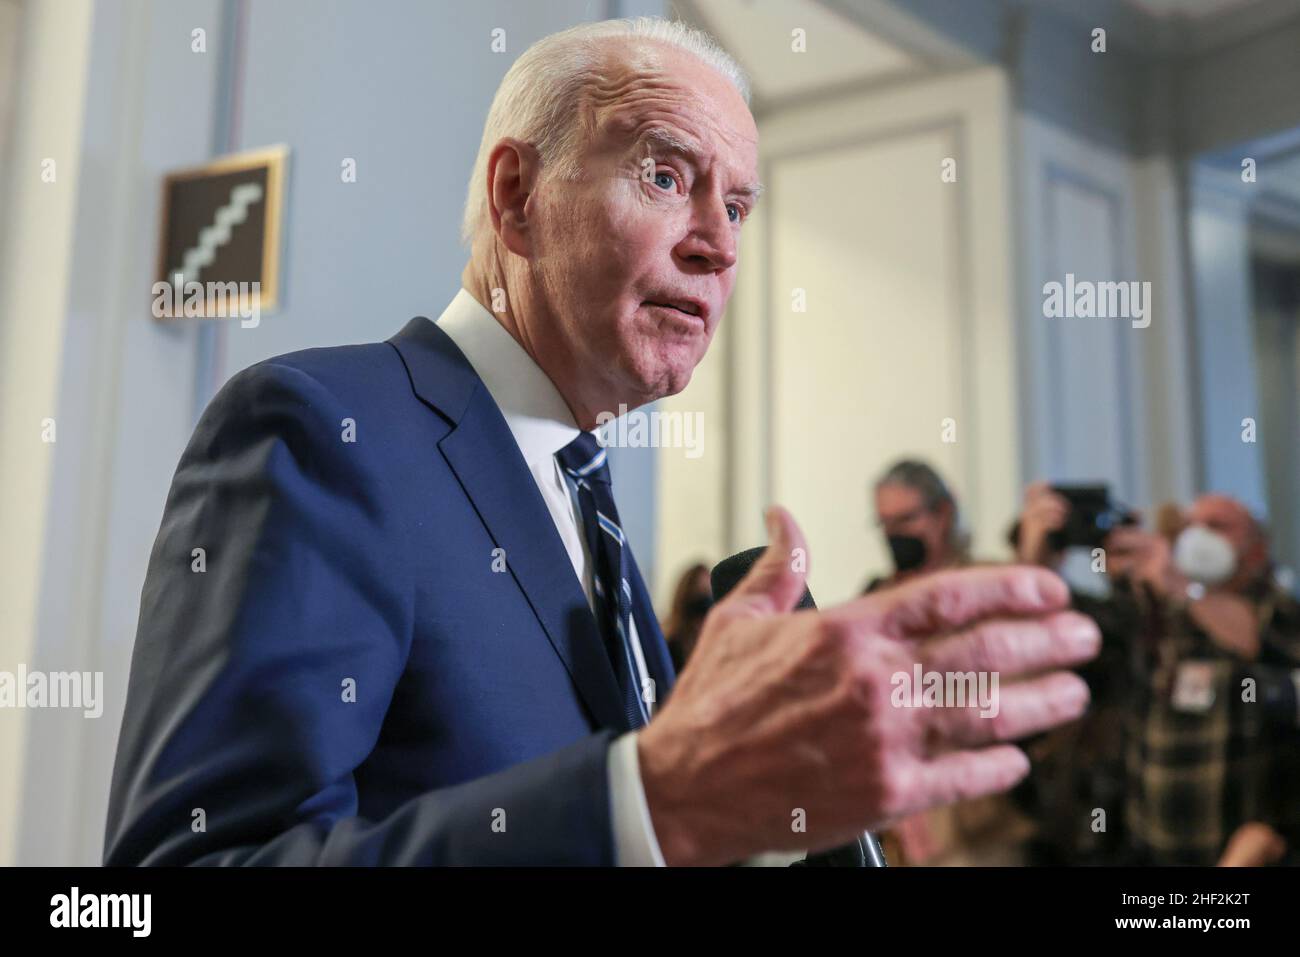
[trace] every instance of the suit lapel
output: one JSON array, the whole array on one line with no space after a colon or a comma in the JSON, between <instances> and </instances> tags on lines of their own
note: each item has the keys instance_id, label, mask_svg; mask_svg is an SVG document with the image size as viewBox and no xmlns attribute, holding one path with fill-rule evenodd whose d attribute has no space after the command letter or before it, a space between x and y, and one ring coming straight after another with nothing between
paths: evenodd
<instances>
[{"instance_id":1,"label":"suit lapel","mask_svg":"<svg viewBox=\"0 0 1300 957\"><path fill-rule=\"evenodd\" d=\"M464 356L447 335L428 319L416 318L390 341L404 360L418 396L454 424L451 432L439 442L439 448L497 547L503 549L507 567L523 593L598 726L625 728L627 723L616 678L587 601L544 500L498 407Z\"/></svg>"}]
</instances>

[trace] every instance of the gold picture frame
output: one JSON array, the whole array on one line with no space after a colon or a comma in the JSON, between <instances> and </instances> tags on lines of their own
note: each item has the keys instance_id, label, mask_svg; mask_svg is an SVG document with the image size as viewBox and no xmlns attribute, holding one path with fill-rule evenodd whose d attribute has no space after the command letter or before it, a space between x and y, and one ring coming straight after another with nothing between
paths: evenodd
<instances>
[{"instance_id":1,"label":"gold picture frame","mask_svg":"<svg viewBox=\"0 0 1300 957\"><path fill-rule=\"evenodd\" d=\"M170 283L168 256L171 240L174 188L177 183L266 168L265 212L260 267L260 288L257 294L257 309L262 312L275 310L280 303L280 267L283 212L289 148L285 143L221 156L206 163L171 171L164 176L162 183L155 282ZM160 316L155 309L154 316L160 321L173 321L185 318L229 318L213 316L188 317L173 310ZM173 291L173 305L180 302L180 294Z\"/></svg>"}]
</instances>

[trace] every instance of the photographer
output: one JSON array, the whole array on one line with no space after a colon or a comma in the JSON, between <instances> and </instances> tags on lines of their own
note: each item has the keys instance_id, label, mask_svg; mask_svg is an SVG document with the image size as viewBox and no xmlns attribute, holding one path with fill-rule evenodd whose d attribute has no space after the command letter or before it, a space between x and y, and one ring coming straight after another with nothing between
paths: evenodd
<instances>
[{"instance_id":1,"label":"photographer","mask_svg":"<svg viewBox=\"0 0 1300 957\"><path fill-rule=\"evenodd\" d=\"M1270 863L1295 853L1300 836L1295 820L1297 717L1293 671L1300 667L1300 606L1274 580L1265 531L1242 504L1225 495L1204 495L1188 510L1174 540L1120 523L1105 534L1102 558L1111 588L1106 599L1075 595L1075 608L1093 616L1103 632L1103 654L1082 673L1093 691L1093 713L1048 738L1055 750L1043 757L1058 778L1072 779L1065 766L1094 769L1072 775L1077 801L1072 809L1057 791L1040 809L1067 816L1063 829L1076 834L1092 800L1114 821L1113 773L1122 733L1125 837L1117 861L1154 864ZM1029 489L1018 542L1021 559L1051 565L1060 560L1061 531L1070 527L1073 503L1041 483ZM1073 748L1061 745L1074 732Z\"/></svg>"},{"instance_id":2,"label":"photographer","mask_svg":"<svg viewBox=\"0 0 1300 957\"><path fill-rule=\"evenodd\" d=\"M884 534L894 567L890 575L873 578L864 589L864 594L885 590L940 571L975 564L969 556L969 537L962 524L958 502L936 470L924 461L905 459L891 465L872 488L878 529ZM1023 864L1033 824L1004 794L960 802L905 817L880 836L890 865L963 866L1003 866Z\"/></svg>"},{"instance_id":3,"label":"photographer","mask_svg":"<svg viewBox=\"0 0 1300 957\"><path fill-rule=\"evenodd\" d=\"M1043 481L1028 486L1023 513L1008 536L1020 562L1054 568L1062 566L1068 547L1102 548L1101 561L1092 563L1102 577L1103 594L1071 587L1071 606L1095 619L1103 636L1102 650L1094 661L1078 672L1089 685L1092 703L1087 715L1040 738L1028 747L1035 772L1017 794L1038 822L1037 835L1032 851L1032 863L1055 865L1067 864L1112 865L1130 863L1132 858L1123 812L1126 777L1124 743L1132 680L1137 664L1129 659L1136 647L1133 636L1142 632L1152 608L1134 581L1145 573L1160 542L1135 524L1136 516L1117 516L1131 520L1106 532L1082 520L1084 508L1075 511L1069 499Z\"/></svg>"}]
</instances>

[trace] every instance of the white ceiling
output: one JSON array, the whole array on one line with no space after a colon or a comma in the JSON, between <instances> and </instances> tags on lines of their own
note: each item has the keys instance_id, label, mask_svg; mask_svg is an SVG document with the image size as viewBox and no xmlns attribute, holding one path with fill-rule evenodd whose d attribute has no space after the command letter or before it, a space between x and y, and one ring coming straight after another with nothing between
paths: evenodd
<instances>
[{"instance_id":1,"label":"white ceiling","mask_svg":"<svg viewBox=\"0 0 1300 957\"><path fill-rule=\"evenodd\" d=\"M748 72L756 99L769 101L822 88L857 82L866 82L907 72L920 66L915 59L904 51L871 34L813 0L694 0L690 5L691 18L717 38ZM796 53L791 48L793 29L805 30L806 52Z\"/></svg>"},{"instance_id":2,"label":"white ceiling","mask_svg":"<svg viewBox=\"0 0 1300 957\"><path fill-rule=\"evenodd\" d=\"M1195 19L1210 16L1234 8L1247 6L1260 2L1260 0L1126 0L1131 5L1137 7L1150 14L1161 17L1181 16Z\"/></svg>"}]
</instances>

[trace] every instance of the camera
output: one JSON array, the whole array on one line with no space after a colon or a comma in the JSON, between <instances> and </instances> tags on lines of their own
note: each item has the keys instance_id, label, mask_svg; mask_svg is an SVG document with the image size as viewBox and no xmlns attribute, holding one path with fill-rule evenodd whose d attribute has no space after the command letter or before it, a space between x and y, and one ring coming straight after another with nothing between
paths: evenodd
<instances>
[{"instance_id":1,"label":"camera","mask_svg":"<svg viewBox=\"0 0 1300 957\"><path fill-rule=\"evenodd\" d=\"M1070 509L1064 527L1049 534L1049 546L1056 551L1079 546L1091 548L1101 546L1109 533L1117 527L1138 525L1138 518L1133 512L1118 505L1112 500L1107 484L1091 485L1054 485L1052 490L1070 503Z\"/></svg>"}]
</instances>

